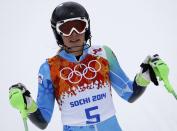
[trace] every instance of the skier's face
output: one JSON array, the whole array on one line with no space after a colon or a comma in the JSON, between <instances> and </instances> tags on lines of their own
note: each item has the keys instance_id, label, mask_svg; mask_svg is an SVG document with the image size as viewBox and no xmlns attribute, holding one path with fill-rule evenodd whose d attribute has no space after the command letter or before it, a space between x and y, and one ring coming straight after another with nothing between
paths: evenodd
<instances>
[{"instance_id":1,"label":"skier's face","mask_svg":"<svg viewBox=\"0 0 177 131\"><path fill-rule=\"evenodd\" d=\"M77 56L77 55L81 55L82 54L83 46L85 39L85 33L79 34L76 32L74 30L70 36L62 36L63 41L65 46L69 48L66 48L64 49L71 53Z\"/></svg>"}]
</instances>

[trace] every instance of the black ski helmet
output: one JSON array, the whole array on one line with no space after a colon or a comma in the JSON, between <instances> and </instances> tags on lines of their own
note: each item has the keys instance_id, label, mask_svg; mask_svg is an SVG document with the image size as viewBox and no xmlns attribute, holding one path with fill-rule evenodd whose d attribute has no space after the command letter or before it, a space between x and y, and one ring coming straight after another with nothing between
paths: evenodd
<instances>
[{"instance_id":1,"label":"black ski helmet","mask_svg":"<svg viewBox=\"0 0 177 131\"><path fill-rule=\"evenodd\" d=\"M89 23L88 29L86 29L85 36L85 41L86 41L91 38L90 25L89 15L88 14L85 8L81 5L75 2L65 2L57 6L54 10L52 14L51 21L51 26L53 30L58 45L61 46L63 45L63 41L61 36L57 33L56 29L56 25L58 21L66 20L67 19L74 18L78 17L85 18L88 20L88 25Z\"/></svg>"}]
</instances>

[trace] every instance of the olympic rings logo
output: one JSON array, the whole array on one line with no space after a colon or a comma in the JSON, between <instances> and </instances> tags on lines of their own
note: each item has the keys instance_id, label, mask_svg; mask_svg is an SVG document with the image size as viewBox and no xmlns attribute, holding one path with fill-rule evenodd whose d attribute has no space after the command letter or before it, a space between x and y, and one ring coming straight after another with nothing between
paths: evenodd
<instances>
[{"instance_id":1,"label":"olympic rings logo","mask_svg":"<svg viewBox=\"0 0 177 131\"><path fill-rule=\"evenodd\" d=\"M66 67L61 70L60 73L60 78L64 79L62 80L67 80L71 83L75 84L79 83L82 79L83 77L88 80L92 80L93 79L97 76L97 71L98 73L101 69L101 64L96 60L92 60L88 63L87 67L86 65L82 63L77 65L75 65L74 69L69 68L71 67ZM85 75L90 71L93 75L89 76ZM91 67L91 64L95 64L95 68L97 66L99 67L96 69L93 67ZM77 80L74 79L75 76L79 79ZM78 71L78 69L83 69L82 71Z\"/></svg>"}]
</instances>

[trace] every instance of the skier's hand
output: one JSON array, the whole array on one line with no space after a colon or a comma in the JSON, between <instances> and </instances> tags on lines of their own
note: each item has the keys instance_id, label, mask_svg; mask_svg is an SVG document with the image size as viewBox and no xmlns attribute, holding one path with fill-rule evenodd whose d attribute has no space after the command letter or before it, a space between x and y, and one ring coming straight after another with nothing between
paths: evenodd
<instances>
[{"instance_id":1,"label":"skier's hand","mask_svg":"<svg viewBox=\"0 0 177 131\"><path fill-rule=\"evenodd\" d=\"M157 80L156 75L151 65L150 64L153 59L151 56L147 56L140 66L141 68L140 72L137 74L135 79L137 84L141 86L146 87L150 82L151 81L156 85L158 85L158 81Z\"/></svg>"},{"instance_id":2,"label":"skier's hand","mask_svg":"<svg viewBox=\"0 0 177 131\"><path fill-rule=\"evenodd\" d=\"M30 93L23 84L19 83L18 84L12 85L9 89L9 99L10 103L12 106L13 107L19 110L23 117L27 117L28 113L32 113L36 111L37 110L37 106L34 101L30 95Z\"/></svg>"},{"instance_id":3,"label":"skier's hand","mask_svg":"<svg viewBox=\"0 0 177 131\"><path fill-rule=\"evenodd\" d=\"M169 70L169 68L167 64L161 59L160 58L158 54L154 55L153 54L152 61L151 59L150 64L154 71L157 77L159 77L159 80L163 80L167 78L168 78Z\"/></svg>"}]
</instances>

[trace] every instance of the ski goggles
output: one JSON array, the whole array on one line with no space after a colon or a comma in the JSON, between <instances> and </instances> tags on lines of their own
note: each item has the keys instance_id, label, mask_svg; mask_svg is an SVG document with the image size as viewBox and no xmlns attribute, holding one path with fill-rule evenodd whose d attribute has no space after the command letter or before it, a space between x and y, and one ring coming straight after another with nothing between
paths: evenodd
<instances>
[{"instance_id":1,"label":"ski goggles","mask_svg":"<svg viewBox=\"0 0 177 131\"><path fill-rule=\"evenodd\" d=\"M78 32L76 33L81 34L85 32L88 27L88 20L85 18L78 17L76 18L67 19L62 21L57 22L56 26L56 30L58 34L65 36L69 36L71 35L73 31Z\"/></svg>"}]
</instances>

